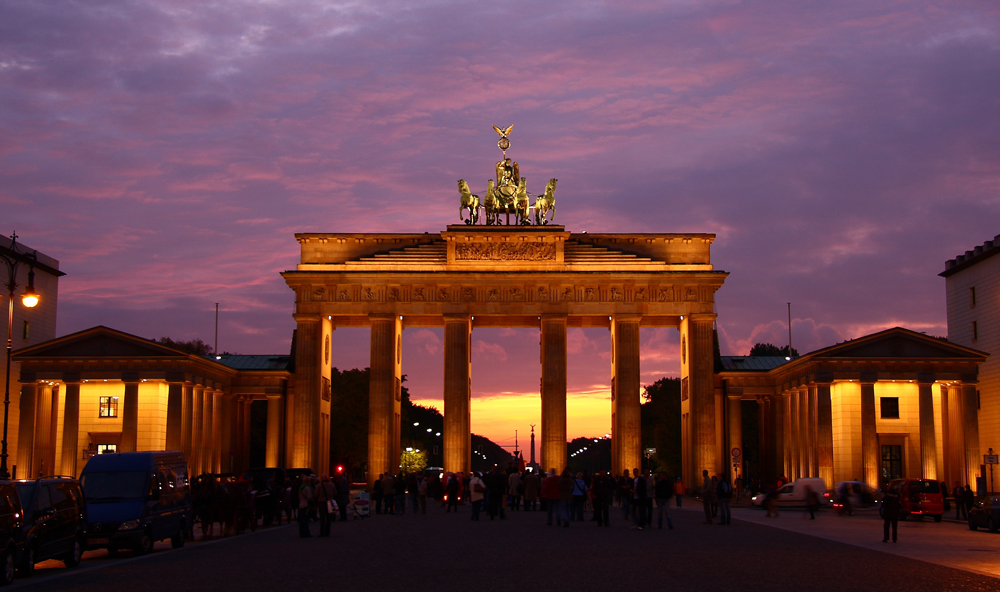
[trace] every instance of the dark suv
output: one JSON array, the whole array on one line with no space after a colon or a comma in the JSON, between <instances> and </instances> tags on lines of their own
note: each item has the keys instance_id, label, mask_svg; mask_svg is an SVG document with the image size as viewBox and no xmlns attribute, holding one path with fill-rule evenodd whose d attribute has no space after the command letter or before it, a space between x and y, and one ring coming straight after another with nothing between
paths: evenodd
<instances>
[{"instance_id":1,"label":"dark suv","mask_svg":"<svg viewBox=\"0 0 1000 592\"><path fill-rule=\"evenodd\" d=\"M44 477L33 481L24 480L0 482L0 516L19 505L22 510L20 520L16 526L6 517L0 519L5 528L9 522L13 528L13 545L8 544L6 566L16 565L19 575L28 576L33 573L35 563L51 559L61 559L69 568L79 564L85 543L85 504L79 480L68 477ZM6 580L7 566L0 573L0 580Z\"/></svg>"}]
</instances>

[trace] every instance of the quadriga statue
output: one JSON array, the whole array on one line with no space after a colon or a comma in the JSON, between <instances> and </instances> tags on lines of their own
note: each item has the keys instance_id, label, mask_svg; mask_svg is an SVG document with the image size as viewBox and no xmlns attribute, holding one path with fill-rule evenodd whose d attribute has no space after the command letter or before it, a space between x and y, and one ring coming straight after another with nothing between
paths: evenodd
<instances>
[{"instance_id":1,"label":"quadriga statue","mask_svg":"<svg viewBox=\"0 0 1000 592\"><path fill-rule=\"evenodd\" d=\"M542 225L548 224L550 220L554 222L555 210L555 204L554 193L558 179L552 178L547 183L544 193L536 198L534 207L535 211L535 225ZM546 219L546 214L550 209L552 213L551 219Z\"/></svg>"},{"instance_id":2,"label":"quadriga statue","mask_svg":"<svg viewBox=\"0 0 1000 592\"><path fill-rule=\"evenodd\" d=\"M477 224L479 217L480 199L478 195L472 194L468 185L464 179L458 179L458 188L461 197L460 214L460 220L464 220L468 225ZM466 221L463 214L466 209L469 213L469 217Z\"/></svg>"}]
</instances>

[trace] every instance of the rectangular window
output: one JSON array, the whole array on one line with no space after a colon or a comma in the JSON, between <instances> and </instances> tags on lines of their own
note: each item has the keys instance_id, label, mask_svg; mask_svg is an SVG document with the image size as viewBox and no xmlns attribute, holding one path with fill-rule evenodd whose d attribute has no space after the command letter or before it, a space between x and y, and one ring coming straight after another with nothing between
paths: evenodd
<instances>
[{"instance_id":1,"label":"rectangular window","mask_svg":"<svg viewBox=\"0 0 1000 592\"><path fill-rule=\"evenodd\" d=\"M976 288L971 286L970 291L970 304L973 309L976 305Z\"/></svg>"},{"instance_id":2,"label":"rectangular window","mask_svg":"<svg viewBox=\"0 0 1000 592\"><path fill-rule=\"evenodd\" d=\"M977 342L978 338L978 326L976 321L972 321L972 340Z\"/></svg>"},{"instance_id":3,"label":"rectangular window","mask_svg":"<svg viewBox=\"0 0 1000 592\"><path fill-rule=\"evenodd\" d=\"M112 454L117 452L117 444L97 444L97 454Z\"/></svg>"},{"instance_id":4,"label":"rectangular window","mask_svg":"<svg viewBox=\"0 0 1000 592\"><path fill-rule=\"evenodd\" d=\"M104 417L111 418L118 417L118 405L119 397L102 397L100 399L99 417Z\"/></svg>"},{"instance_id":5,"label":"rectangular window","mask_svg":"<svg viewBox=\"0 0 1000 592\"><path fill-rule=\"evenodd\" d=\"M26 341L27 340L29 339L29 333L30 325L29 321L25 320L23 322L22 339Z\"/></svg>"},{"instance_id":6,"label":"rectangular window","mask_svg":"<svg viewBox=\"0 0 1000 592\"><path fill-rule=\"evenodd\" d=\"M884 484L894 479L899 479L903 477L902 464L902 445L881 445L881 459L882 463L881 470L881 481Z\"/></svg>"},{"instance_id":7,"label":"rectangular window","mask_svg":"<svg viewBox=\"0 0 1000 592\"><path fill-rule=\"evenodd\" d=\"M897 419L900 417L899 412L899 399L896 397L880 397L881 419Z\"/></svg>"}]
</instances>

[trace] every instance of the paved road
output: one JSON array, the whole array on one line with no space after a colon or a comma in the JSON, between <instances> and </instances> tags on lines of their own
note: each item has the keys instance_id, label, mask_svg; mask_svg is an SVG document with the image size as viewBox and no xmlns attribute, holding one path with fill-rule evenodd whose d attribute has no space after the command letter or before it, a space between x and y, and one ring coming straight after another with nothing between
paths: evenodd
<instances>
[{"instance_id":1,"label":"paved road","mask_svg":"<svg viewBox=\"0 0 1000 592\"><path fill-rule=\"evenodd\" d=\"M508 513L508 520L470 522L467 508L456 516L432 506L426 516L378 517L334 525L333 538L298 539L296 526L275 528L215 542L192 544L179 551L164 550L137 559L89 559L78 570L51 569L34 580L20 580L14 588L29 587L34 591L151 592L257 590L326 590L509 592L534 581L544 589L576 592L645 589L720 591L778 589L833 591L881 589L938 592L950 590L999 590L998 579L757 523L762 517L750 515L750 521L737 520L729 527L703 525L698 511L673 511L675 530L632 530L615 507L612 527L600 529L592 522L575 523L569 528L547 527L543 513ZM984 546L1000 541L1000 535L969 533L983 536ZM992 553L989 560L1000 561L1000 554ZM958 530L959 525L935 525Z\"/></svg>"}]
</instances>

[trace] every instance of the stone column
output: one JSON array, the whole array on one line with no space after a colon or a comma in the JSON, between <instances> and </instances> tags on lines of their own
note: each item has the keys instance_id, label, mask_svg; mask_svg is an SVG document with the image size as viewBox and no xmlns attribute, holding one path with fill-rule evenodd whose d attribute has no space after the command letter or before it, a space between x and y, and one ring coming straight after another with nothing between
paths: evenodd
<instances>
[{"instance_id":1,"label":"stone column","mask_svg":"<svg viewBox=\"0 0 1000 592\"><path fill-rule=\"evenodd\" d=\"M823 479L827 487L834 487L834 458L832 416L831 383L822 382L816 385L817 402L816 413L817 422L816 439L817 464L818 476Z\"/></svg>"},{"instance_id":2,"label":"stone column","mask_svg":"<svg viewBox=\"0 0 1000 592\"><path fill-rule=\"evenodd\" d=\"M801 478L800 469L801 446L800 431L800 416L799 393L798 389L792 389L788 394L789 410L788 416L789 420L790 445L788 446L789 454L789 471L788 476L791 481Z\"/></svg>"},{"instance_id":3,"label":"stone column","mask_svg":"<svg viewBox=\"0 0 1000 592\"><path fill-rule=\"evenodd\" d=\"M29 382L26 376L22 375L19 402L19 417L16 464L18 470L16 475L17 479L30 478L33 460L36 412L37 408L37 385L33 380Z\"/></svg>"},{"instance_id":4,"label":"stone column","mask_svg":"<svg viewBox=\"0 0 1000 592\"><path fill-rule=\"evenodd\" d=\"M267 421L266 444L266 456L265 465L268 467L276 467L280 465L281 436L282 414L282 400L280 396L270 396L267 400Z\"/></svg>"},{"instance_id":5,"label":"stone column","mask_svg":"<svg viewBox=\"0 0 1000 592\"><path fill-rule=\"evenodd\" d=\"M797 392L799 413L798 423L799 431L799 467L798 469L800 478L804 478L812 476L809 471L809 460L811 455L809 426L809 393L808 388L799 388Z\"/></svg>"},{"instance_id":6,"label":"stone column","mask_svg":"<svg viewBox=\"0 0 1000 592\"><path fill-rule=\"evenodd\" d=\"M137 376L127 376L123 375L122 379L124 383L124 392L122 410L122 430L121 441L118 450L122 452L133 452L138 451L137 445L138 427L138 410L139 402L138 397L139 381Z\"/></svg>"},{"instance_id":7,"label":"stone column","mask_svg":"<svg viewBox=\"0 0 1000 592\"><path fill-rule=\"evenodd\" d=\"M865 481L869 486L878 488L879 484L879 471L880 457L878 446L874 389L876 378L862 375L861 380L861 437L862 467Z\"/></svg>"},{"instance_id":8,"label":"stone column","mask_svg":"<svg viewBox=\"0 0 1000 592\"><path fill-rule=\"evenodd\" d=\"M51 439L47 450L47 454L45 462L45 474L56 474L59 468L56 464L57 460L57 446L58 422L60 395L60 386L55 385L50 388L51 410L49 417L49 432Z\"/></svg>"},{"instance_id":9,"label":"stone column","mask_svg":"<svg viewBox=\"0 0 1000 592\"><path fill-rule=\"evenodd\" d=\"M687 376L689 383L691 430L691 445L694 467L693 473L700 479L703 470L708 470L710 474L715 474L721 467L721 461L716 442L716 417L714 383L714 343L713 324L716 314L696 313L688 316L681 324L682 343L687 340ZM685 366L682 362L682 374Z\"/></svg>"},{"instance_id":10,"label":"stone column","mask_svg":"<svg viewBox=\"0 0 1000 592\"><path fill-rule=\"evenodd\" d=\"M183 390L184 386L182 382L170 382L168 385L168 393L166 423L166 428L165 449L171 451L182 450L182 426L183 404Z\"/></svg>"},{"instance_id":11,"label":"stone column","mask_svg":"<svg viewBox=\"0 0 1000 592\"><path fill-rule=\"evenodd\" d=\"M214 402L211 388L204 388L202 392L202 422L201 445L201 472L208 473L216 472L214 468L214 440L213 436L214 424L214 419L213 415L214 407Z\"/></svg>"},{"instance_id":12,"label":"stone column","mask_svg":"<svg viewBox=\"0 0 1000 592\"><path fill-rule=\"evenodd\" d=\"M219 454L220 472L232 472L235 466L234 447L238 422L238 408L237 403L232 396L221 395L217 398L218 405L216 409L219 413Z\"/></svg>"},{"instance_id":13,"label":"stone column","mask_svg":"<svg viewBox=\"0 0 1000 592\"><path fill-rule=\"evenodd\" d=\"M949 389L950 436L952 449L953 475L951 485L956 480L961 482L963 486L967 483L972 484L968 481L965 445L964 423L965 423L964 399L961 386L952 386Z\"/></svg>"},{"instance_id":14,"label":"stone column","mask_svg":"<svg viewBox=\"0 0 1000 592\"><path fill-rule=\"evenodd\" d=\"M443 445L444 471L468 473L471 467L471 415L470 411L471 389L471 321L468 315L444 316L444 416Z\"/></svg>"},{"instance_id":15,"label":"stone column","mask_svg":"<svg viewBox=\"0 0 1000 592\"><path fill-rule=\"evenodd\" d=\"M544 315L541 320L540 348L541 368L541 463L543 471L553 468L560 472L567 466L567 416L566 405L567 383L567 317L563 315ZM615 401L613 396L612 407L614 413ZM617 433L615 438L611 443L617 442ZM614 360L612 373L614 377Z\"/></svg>"},{"instance_id":16,"label":"stone column","mask_svg":"<svg viewBox=\"0 0 1000 592\"><path fill-rule=\"evenodd\" d=\"M204 413L204 400L203 387L199 385L192 385L192 405L191 410L192 420L190 450L191 450L191 457L189 461L189 472L191 476L196 476L203 473L204 427L203 421Z\"/></svg>"},{"instance_id":17,"label":"stone column","mask_svg":"<svg viewBox=\"0 0 1000 592\"><path fill-rule=\"evenodd\" d=\"M727 472L731 471L732 463L731 451L734 447L740 449L741 453L739 460L740 474L742 474L743 449L742 434L742 401L740 396L728 396L727 401L728 450L724 451L724 455L728 457L727 461ZM733 481L737 476L735 473L730 476Z\"/></svg>"},{"instance_id":18,"label":"stone column","mask_svg":"<svg viewBox=\"0 0 1000 592\"><path fill-rule=\"evenodd\" d=\"M640 401L641 380L640 369L640 316L614 316L611 326L612 393L612 411L614 419L612 431L614 450L612 460L612 469L615 474L621 474L625 469L642 468ZM702 389L702 402L707 400L711 406L711 416L701 423L710 423L713 428L715 424L714 409L714 386L709 382L706 389ZM699 440L695 440L694 457L696 466L700 466L698 444ZM715 435L712 428L710 436L713 450ZM694 427L699 423L699 418L695 417ZM695 399L692 393L691 399L692 405Z\"/></svg>"},{"instance_id":19,"label":"stone column","mask_svg":"<svg viewBox=\"0 0 1000 592\"><path fill-rule=\"evenodd\" d=\"M296 341L295 396L293 410L293 428L290 434L291 446L292 466L319 470L319 421L321 394L322 324L319 315L309 315L297 314L293 316L297 320ZM369 472L373 468L369 464Z\"/></svg>"},{"instance_id":20,"label":"stone column","mask_svg":"<svg viewBox=\"0 0 1000 592\"><path fill-rule=\"evenodd\" d=\"M250 468L251 413L251 406L253 401L250 397L245 397L241 404L242 408L241 417L241 435L239 443L239 455L240 461L238 470L242 472ZM329 443L329 433L327 432L325 441Z\"/></svg>"},{"instance_id":21,"label":"stone column","mask_svg":"<svg viewBox=\"0 0 1000 592\"><path fill-rule=\"evenodd\" d=\"M761 397L757 398L758 406L758 444L759 448L760 476L762 484L766 485L775 481L773 462L775 454L774 449L774 440L772 420L773 412L771 399L767 397Z\"/></svg>"},{"instance_id":22,"label":"stone column","mask_svg":"<svg viewBox=\"0 0 1000 592\"><path fill-rule=\"evenodd\" d=\"M223 452L222 447L223 425L229 422L225 418L224 400L222 391L213 389L211 395L213 407L212 416L212 435L211 433L213 455L212 459L213 472L220 473L228 470L228 459L224 467L222 457Z\"/></svg>"},{"instance_id":23,"label":"stone column","mask_svg":"<svg viewBox=\"0 0 1000 592\"><path fill-rule=\"evenodd\" d=\"M77 460L79 444L80 388L80 374L64 374L63 379L65 386L65 395L63 429L60 466L59 474L78 477Z\"/></svg>"},{"instance_id":24,"label":"stone column","mask_svg":"<svg viewBox=\"0 0 1000 592\"><path fill-rule=\"evenodd\" d=\"M31 468L31 479L54 473L52 464L49 459L51 449L54 444L55 436L51 431L52 401L52 387L43 382L37 388L38 394L35 423L36 428L34 442L33 464Z\"/></svg>"},{"instance_id":25,"label":"stone column","mask_svg":"<svg viewBox=\"0 0 1000 592\"><path fill-rule=\"evenodd\" d=\"M785 398L781 395L776 395L771 398L771 432L774 438L773 447L773 458L772 462L775 474L775 481L778 476L786 476L785 457L785 449L786 445L785 432L785 425L786 403Z\"/></svg>"},{"instance_id":26,"label":"stone column","mask_svg":"<svg viewBox=\"0 0 1000 592\"><path fill-rule=\"evenodd\" d=\"M818 445L817 441L818 415L817 409L818 399L817 389L816 385L810 385L807 392L808 405L809 443L809 477L819 477L818 460Z\"/></svg>"},{"instance_id":27,"label":"stone column","mask_svg":"<svg viewBox=\"0 0 1000 592\"><path fill-rule=\"evenodd\" d=\"M953 464L950 458L952 448L950 441L951 434L950 427L950 421L948 387L941 383L940 388L940 407L942 431L941 445L942 447L942 458L943 462L940 468L942 478L949 487L953 486L954 482L953 469L952 471Z\"/></svg>"},{"instance_id":28,"label":"stone column","mask_svg":"<svg viewBox=\"0 0 1000 592\"><path fill-rule=\"evenodd\" d=\"M389 472L395 474L399 468L400 454L399 444L400 438L399 426L401 387L401 340L402 324L399 316L393 315L369 315L371 325L369 427L369 484L381 473ZM448 408L445 400L445 426L448 427Z\"/></svg>"},{"instance_id":29,"label":"stone column","mask_svg":"<svg viewBox=\"0 0 1000 592\"><path fill-rule=\"evenodd\" d=\"M189 383L184 383L182 387L181 431L180 438L180 448L189 467L189 470L193 470L192 445L193 419L194 411L193 404L193 386Z\"/></svg>"},{"instance_id":30,"label":"stone column","mask_svg":"<svg viewBox=\"0 0 1000 592\"><path fill-rule=\"evenodd\" d=\"M981 460L979 439L977 383L964 377L961 386L962 410L965 462L965 482L972 486L975 492L976 478L979 474Z\"/></svg>"},{"instance_id":31,"label":"stone column","mask_svg":"<svg viewBox=\"0 0 1000 592\"><path fill-rule=\"evenodd\" d=\"M937 453L937 447L933 409L933 403L932 388L934 380L933 376L929 377L918 376L918 395L920 450L922 473L922 479L938 480Z\"/></svg>"}]
</instances>

